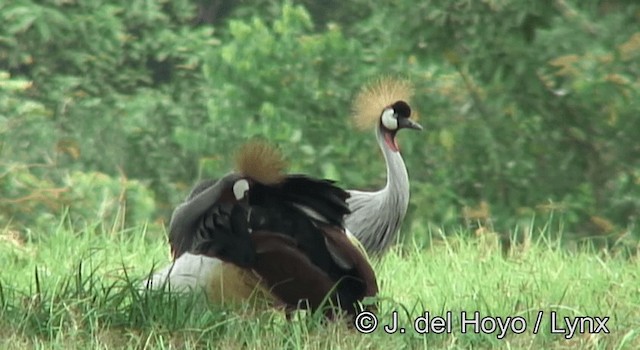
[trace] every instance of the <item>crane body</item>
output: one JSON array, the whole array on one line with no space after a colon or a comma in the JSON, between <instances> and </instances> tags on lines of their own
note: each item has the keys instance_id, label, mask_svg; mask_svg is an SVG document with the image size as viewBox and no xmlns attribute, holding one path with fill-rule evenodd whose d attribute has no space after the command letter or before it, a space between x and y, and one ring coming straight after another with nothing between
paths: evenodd
<instances>
[{"instance_id":1,"label":"crane body","mask_svg":"<svg viewBox=\"0 0 640 350\"><path fill-rule=\"evenodd\" d=\"M250 144L243 149L238 171L230 173L217 181L210 181L197 185L184 203L177 207L173 214L169 232L173 263L152 276L149 282L153 287L168 282L177 290L204 289L209 299L215 302L244 302L256 296L270 305L279 305L291 310L305 306L313 310L319 309L327 297L331 304L353 315L358 311L357 302L368 296L374 296L378 290L375 274L361 245L344 227L344 216L350 211L346 202L349 194L331 181L295 174L279 174L281 166L269 168L280 159L262 144ZM336 309L330 308L326 315L332 315Z\"/></svg>"},{"instance_id":2,"label":"crane body","mask_svg":"<svg viewBox=\"0 0 640 350\"><path fill-rule=\"evenodd\" d=\"M356 98L353 109L356 126L361 129L375 128L376 140L384 157L386 168L386 184L381 190L371 192L355 190L348 190L350 196L347 200L351 213L346 216L345 225L362 244L368 253L381 255L394 243L406 214L410 196L410 189L408 173L397 142L397 134L399 130L404 129L422 130L422 126L410 118L412 113L408 102L413 93L411 86L406 81L391 79L383 79L364 88Z\"/></svg>"}]
</instances>

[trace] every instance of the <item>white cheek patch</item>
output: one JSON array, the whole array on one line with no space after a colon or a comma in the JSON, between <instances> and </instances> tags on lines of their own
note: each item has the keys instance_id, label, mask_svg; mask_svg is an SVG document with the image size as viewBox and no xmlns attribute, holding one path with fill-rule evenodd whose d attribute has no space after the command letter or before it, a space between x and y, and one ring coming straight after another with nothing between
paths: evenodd
<instances>
[{"instance_id":1,"label":"white cheek patch","mask_svg":"<svg viewBox=\"0 0 640 350\"><path fill-rule=\"evenodd\" d=\"M240 200L245 197L246 193L249 189L249 184L247 180L243 179L236 181L233 186L233 192L236 199L236 200Z\"/></svg>"},{"instance_id":2,"label":"white cheek patch","mask_svg":"<svg viewBox=\"0 0 640 350\"><path fill-rule=\"evenodd\" d=\"M396 130L398 127L398 121L394 114L394 110L390 108L384 110L381 116L381 120L384 127L390 130Z\"/></svg>"}]
</instances>

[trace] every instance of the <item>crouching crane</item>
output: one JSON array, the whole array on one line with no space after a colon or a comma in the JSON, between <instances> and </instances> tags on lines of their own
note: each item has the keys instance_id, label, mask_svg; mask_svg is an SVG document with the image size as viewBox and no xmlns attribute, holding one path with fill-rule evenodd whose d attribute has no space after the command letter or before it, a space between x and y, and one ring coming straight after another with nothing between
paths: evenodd
<instances>
[{"instance_id":1,"label":"crouching crane","mask_svg":"<svg viewBox=\"0 0 640 350\"><path fill-rule=\"evenodd\" d=\"M387 78L378 81L362 89L354 102L353 111L353 117L357 127L362 130L374 128L377 141L385 159L387 176L386 185L380 190L373 192L350 190L350 196L347 200L351 213L345 218L345 225L360 241L368 252L372 254L383 254L395 240L406 213L409 201L409 180L407 170L399 149L397 138L398 130L405 129L422 130L422 126L411 119L411 108L409 104L409 99L413 94L412 87L406 81Z\"/></svg>"},{"instance_id":2,"label":"crouching crane","mask_svg":"<svg viewBox=\"0 0 640 350\"><path fill-rule=\"evenodd\" d=\"M327 180L316 179L303 175L284 175L285 164L280 154L266 143L254 142L243 146L236 159L237 171L229 173L217 181L205 181L195 186L185 202L176 208L170 222L169 237L174 263L152 277L153 287L166 281L180 289L202 287L210 300L215 302L246 301L254 297L260 298L275 306L284 306L288 312L301 307L316 311L322 306L326 298L333 307L324 311L329 316L334 315L337 308L353 315L361 310L358 305L365 297L377 295L378 290L376 276L361 245L343 226L344 217L349 211L346 201L348 193Z\"/></svg>"}]
</instances>

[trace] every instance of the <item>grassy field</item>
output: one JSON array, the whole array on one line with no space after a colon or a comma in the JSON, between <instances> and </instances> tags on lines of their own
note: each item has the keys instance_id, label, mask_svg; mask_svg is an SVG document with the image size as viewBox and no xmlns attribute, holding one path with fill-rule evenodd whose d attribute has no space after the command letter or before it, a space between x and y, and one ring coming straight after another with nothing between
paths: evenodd
<instances>
[{"instance_id":1,"label":"grassy field","mask_svg":"<svg viewBox=\"0 0 640 350\"><path fill-rule=\"evenodd\" d=\"M601 253L559 250L555 241L528 242L514 247L505 256L491 233L487 233L478 238L452 238L440 241L428 249L409 248L395 249L375 264L381 287L378 327L371 334L363 334L341 322L325 324L311 314L299 313L289 322L278 312L261 312L247 308L234 309L202 304L200 298L159 293L138 293L136 287L139 280L155 267L168 263L168 250L162 229L144 227L121 231L104 230L97 225L75 233L62 225L47 232L29 232L25 238L5 229L0 233L0 343L3 348L93 348L162 349L166 348L265 349L325 349L475 348L536 349L541 348L640 349L640 260L611 257ZM419 334L413 328L415 319L426 311L432 316L450 316L451 333L435 334ZM481 321L485 331L511 317L511 330L502 335L499 325L493 333L474 333L473 323L467 325L466 333L461 331L463 310L469 320L477 310L480 318L492 316ZM553 334L551 319L556 314L555 330L568 329L565 321L585 316L582 325L599 333ZM404 332L386 334L384 325L391 325L394 313ZM607 333L598 324L606 318ZM416 323L424 330L425 321Z\"/></svg>"}]
</instances>

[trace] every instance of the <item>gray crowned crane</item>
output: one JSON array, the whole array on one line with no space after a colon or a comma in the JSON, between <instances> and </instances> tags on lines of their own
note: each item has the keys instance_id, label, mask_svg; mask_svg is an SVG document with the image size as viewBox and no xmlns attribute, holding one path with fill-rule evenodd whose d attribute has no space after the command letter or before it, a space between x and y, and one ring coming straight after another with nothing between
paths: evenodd
<instances>
[{"instance_id":1,"label":"gray crowned crane","mask_svg":"<svg viewBox=\"0 0 640 350\"><path fill-rule=\"evenodd\" d=\"M348 191L351 197L346 200L352 213L345 218L345 225L361 242L369 254L383 254L394 242L406 214L409 201L409 180L407 170L399 149L397 138L398 130L405 129L422 130L422 126L410 118L412 113L409 100L413 94L413 89L407 81L389 78L384 78L364 87L360 92L355 100L353 107L353 117L357 128L363 130L375 129L376 138L385 160L387 177L386 184L382 189L372 192L353 190Z\"/></svg>"},{"instance_id":2,"label":"gray crowned crane","mask_svg":"<svg viewBox=\"0 0 640 350\"><path fill-rule=\"evenodd\" d=\"M348 193L328 180L317 179L299 174L287 175L283 173L285 162L277 150L264 142L250 142L241 149L236 159L236 170L216 181L206 180L195 186L185 201L174 210L169 226L169 240L174 263L149 278L152 289L166 283L179 290L201 287L211 301L221 303L228 302L266 301L267 305L283 307L288 313L301 307L315 311L326 305L322 310L329 317L345 311L352 316L364 309L359 306L365 297L375 296L378 291L376 277L363 247L344 227L344 217L349 211L346 201Z\"/></svg>"}]
</instances>

